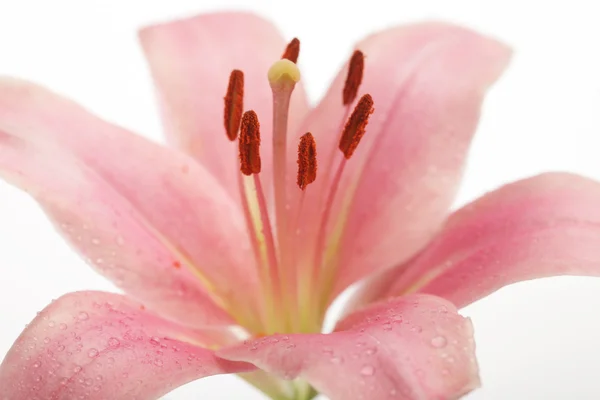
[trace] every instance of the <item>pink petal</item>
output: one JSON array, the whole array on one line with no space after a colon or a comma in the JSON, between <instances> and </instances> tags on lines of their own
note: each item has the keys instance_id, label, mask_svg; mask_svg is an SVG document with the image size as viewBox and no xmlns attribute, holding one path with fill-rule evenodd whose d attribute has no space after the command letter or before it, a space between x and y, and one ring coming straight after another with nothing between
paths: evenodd
<instances>
[{"instance_id":1,"label":"pink petal","mask_svg":"<svg viewBox=\"0 0 600 400\"><path fill-rule=\"evenodd\" d=\"M333 400L374 399L404 399L409 400L454 399L477 387L479 383L470 321L460 316L449 302L432 296L415 295L395 299L387 303L380 303L350 316L340 323L333 334L314 334L276 335L248 342L243 345L220 350L217 354L231 360L251 362L262 369L288 379L299 377L306 379L318 390Z\"/></svg>"},{"instance_id":2,"label":"pink petal","mask_svg":"<svg viewBox=\"0 0 600 400\"><path fill-rule=\"evenodd\" d=\"M256 279L251 251L241 211L210 174L188 157L158 145L98 119L73 103L32 84L3 78L0 82L0 175L31 193L72 245L102 273L122 288L165 316L191 326L199 327L209 323L231 323L231 317L220 307L235 306L249 313L252 309Z\"/></svg>"},{"instance_id":3,"label":"pink petal","mask_svg":"<svg viewBox=\"0 0 600 400\"><path fill-rule=\"evenodd\" d=\"M196 158L234 195L238 195L237 176L239 169L236 156L236 147L226 139L223 123L223 98L226 92L230 72L234 69L243 70L245 77L244 110L256 110L260 120L262 137L261 151L264 155L261 178L270 183L272 111L272 94L267 78L267 72L271 65L281 57L286 45L277 29L270 23L252 14L228 12L202 15L187 19L149 27L140 31L140 39L160 97L166 131L170 141ZM296 128L309 108L303 88L298 84L292 100L289 125L292 130Z\"/></svg>"},{"instance_id":4,"label":"pink petal","mask_svg":"<svg viewBox=\"0 0 600 400\"><path fill-rule=\"evenodd\" d=\"M212 351L186 343L185 340L194 339L194 331L187 330L140 310L140 305L121 295L98 292L79 292L66 295L53 302L32 321L17 340L0 366L0 385L3 399L52 400L64 400L77 399L96 400L155 399L183 384L202 377L218 374L242 372L254 369L251 365L224 360L216 357Z\"/></svg>"},{"instance_id":5,"label":"pink petal","mask_svg":"<svg viewBox=\"0 0 600 400\"><path fill-rule=\"evenodd\" d=\"M520 281L559 275L600 275L600 183L575 175L563 173L548 173L506 185L466 206L452 215L441 232L427 248L416 258L372 282L362 295L362 301L409 292L429 293L443 297L462 307L490 294L506 285Z\"/></svg>"},{"instance_id":6,"label":"pink petal","mask_svg":"<svg viewBox=\"0 0 600 400\"><path fill-rule=\"evenodd\" d=\"M510 57L510 49L497 41L462 28L436 23L426 23L388 30L370 37L357 45L365 54L365 74L360 93L370 93L374 99L375 111L371 118L365 135L353 157L348 162L339 193L335 217L345 222L340 253L339 268L334 291L338 293L353 282L371 273L404 261L425 245L443 221L454 198L469 145L475 131L484 94L505 68ZM344 112L341 95L346 72L344 67L334 82L328 94L307 120L300 132L311 131L316 135L320 155L326 158L339 135L336 130ZM348 215L344 216L344 203L349 204ZM341 157L338 150L336 157L335 169Z\"/></svg>"}]
</instances>

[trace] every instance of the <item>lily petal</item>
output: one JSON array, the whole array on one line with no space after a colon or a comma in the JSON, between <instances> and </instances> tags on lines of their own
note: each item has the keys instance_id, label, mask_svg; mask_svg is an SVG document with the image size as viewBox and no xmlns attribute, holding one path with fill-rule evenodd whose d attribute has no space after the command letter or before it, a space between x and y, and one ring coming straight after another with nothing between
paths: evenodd
<instances>
[{"instance_id":1,"label":"lily petal","mask_svg":"<svg viewBox=\"0 0 600 400\"><path fill-rule=\"evenodd\" d=\"M286 45L277 29L269 22L253 14L228 12L202 15L182 20L151 26L141 30L139 36L159 94L165 127L168 138L174 145L190 154L206 167L233 196L238 196L237 176L239 171L236 155L236 147L226 139L223 123L223 97L226 92L230 72L234 69L242 70L245 76L244 109L256 111L260 120L262 137L261 150L262 154L270 154L272 146L271 134L272 124L272 93L267 78L267 73L271 65L281 57ZM298 84L294 92L290 107L289 129L295 130L308 110L308 105L302 85ZM263 157L261 178L267 188L271 179L271 157Z\"/></svg>"},{"instance_id":2,"label":"lily petal","mask_svg":"<svg viewBox=\"0 0 600 400\"><path fill-rule=\"evenodd\" d=\"M210 323L232 324L231 318L223 309L231 310L236 304L242 310L252 310L256 278L250 246L241 210L208 172L187 156L155 144L120 128L101 121L73 103L33 84L3 78L0 82L0 174L6 179L29 192L40 203L57 227L77 250L95 265L99 271L125 290L165 316L191 326L200 327Z\"/></svg>"},{"instance_id":3,"label":"lily petal","mask_svg":"<svg viewBox=\"0 0 600 400\"><path fill-rule=\"evenodd\" d=\"M484 94L505 68L510 57L510 49L497 41L463 28L439 23L426 23L387 30L366 39L356 46L365 54L365 76L359 93L371 93L376 111L371 117L366 133L352 158L347 163L329 230L332 237L340 237L335 250L340 255L333 293L339 293L350 284L373 272L390 267L411 257L430 240L443 221L455 196L466 154L475 131ZM301 131L312 131L316 136L320 154L328 156L339 135L336 131L344 113L341 97L346 68L344 68L321 103L309 116ZM338 152L335 167L342 157Z\"/></svg>"},{"instance_id":4,"label":"lily petal","mask_svg":"<svg viewBox=\"0 0 600 400\"><path fill-rule=\"evenodd\" d=\"M0 383L3 399L55 400L80 399L95 400L113 399L118 400L138 398L155 399L179 386L196 379L217 374L243 372L255 369L252 365L228 361L216 357L212 351L186 343L185 339L194 339L194 332L184 329L141 310L140 305L121 295L98 292L76 292L64 296L53 302L30 323L9 351L0 367Z\"/></svg>"},{"instance_id":5,"label":"lily petal","mask_svg":"<svg viewBox=\"0 0 600 400\"><path fill-rule=\"evenodd\" d=\"M315 334L275 335L251 341L239 346L222 349L217 352L219 356L232 360L250 362L268 372L276 374L285 379L304 378L318 390L333 400L374 399L404 399L409 400L454 399L477 387L479 383L470 320L461 317L450 303L442 299L425 295L413 295L374 305L348 317L337 325L336 332L329 334Z\"/></svg>"},{"instance_id":6,"label":"lily petal","mask_svg":"<svg viewBox=\"0 0 600 400\"><path fill-rule=\"evenodd\" d=\"M451 216L441 232L422 253L408 263L386 273L366 286L359 302L410 292L430 293L448 299L459 307L463 307L507 285L521 281L559 275L579 275L600 276L600 183L580 176L564 173L548 173L512 183L486 195L461 209Z\"/></svg>"}]
</instances>

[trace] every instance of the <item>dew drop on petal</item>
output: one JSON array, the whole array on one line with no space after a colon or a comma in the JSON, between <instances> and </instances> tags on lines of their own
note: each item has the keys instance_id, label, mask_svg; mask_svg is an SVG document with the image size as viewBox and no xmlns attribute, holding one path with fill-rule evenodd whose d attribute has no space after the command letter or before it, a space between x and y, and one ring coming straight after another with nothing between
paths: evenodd
<instances>
[{"instance_id":1,"label":"dew drop on petal","mask_svg":"<svg viewBox=\"0 0 600 400\"><path fill-rule=\"evenodd\" d=\"M343 362L343 358L335 356L330 359L330 361L334 364L342 364Z\"/></svg>"},{"instance_id":2,"label":"dew drop on petal","mask_svg":"<svg viewBox=\"0 0 600 400\"><path fill-rule=\"evenodd\" d=\"M447 339L443 336L435 336L431 341L431 345L436 348L442 348L446 346L447 344Z\"/></svg>"},{"instance_id":3,"label":"dew drop on petal","mask_svg":"<svg viewBox=\"0 0 600 400\"><path fill-rule=\"evenodd\" d=\"M375 369L373 366L369 365L365 365L361 368L360 373L363 376L373 376L375 373Z\"/></svg>"},{"instance_id":4,"label":"dew drop on petal","mask_svg":"<svg viewBox=\"0 0 600 400\"><path fill-rule=\"evenodd\" d=\"M110 339L109 337L108 343L109 347L114 348L120 347L119 346L120 344L120 340L115 337L111 337Z\"/></svg>"},{"instance_id":5,"label":"dew drop on petal","mask_svg":"<svg viewBox=\"0 0 600 400\"><path fill-rule=\"evenodd\" d=\"M160 345L160 338L159 338L155 336L151 338L150 341L151 344L156 346Z\"/></svg>"},{"instance_id":6,"label":"dew drop on petal","mask_svg":"<svg viewBox=\"0 0 600 400\"><path fill-rule=\"evenodd\" d=\"M41 362L40 361L36 361L32 366L34 367L32 368L39 368L41 366Z\"/></svg>"},{"instance_id":7,"label":"dew drop on petal","mask_svg":"<svg viewBox=\"0 0 600 400\"><path fill-rule=\"evenodd\" d=\"M87 320L89 317L88 313L86 312L80 312L77 317L78 320L83 321Z\"/></svg>"},{"instance_id":8,"label":"dew drop on petal","mask_svg":"<svg viewBox=\"0 0 600 400\"><path fill-rule=\"evenodd\" d=\"M89 350L87 354L88 354L88 357L93 358L97 357L99 354L98 350L94 348L93 348Z\"/></svg>"}]
</instances>

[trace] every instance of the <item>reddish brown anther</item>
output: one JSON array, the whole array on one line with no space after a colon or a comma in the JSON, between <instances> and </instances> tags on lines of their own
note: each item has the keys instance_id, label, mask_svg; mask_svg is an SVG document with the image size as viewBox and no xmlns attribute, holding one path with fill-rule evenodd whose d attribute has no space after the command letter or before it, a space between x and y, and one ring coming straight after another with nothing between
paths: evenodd
<instances>
[{"instance_id":1,"label":"reddish brown anther","mask_svg":"<svg viewBox=\"0 0 600 400\"><path fill-rule=\"evenodd\" d=\"M350 158L358 145L365 132L369 117L374 111L373 107L374 103L371 95L365 94L359 101L346 124L339 142L339 148L343 153L346 159Z\"/></svg>"},{"instance_id":2,"label":"reddish brown anther","mask_svg":"<svg viewBox=\"0 0 600 400\"><path fill-rule=\"evenodd\" d=\"M227 136L232 142L236 139L242 116L243 108L244 84L244 75L242 71L238 70L233 70L230 75L229 83L226 95L224 98L224 124Z\"/></svg>"},{"instance_id":3,"label":"reddish brown anther","mask_svg":"<svg viewBox=\"0 0 600 400\"><path fill-rule=\"evenodd\" d=\"M356 50L353 54L349 62L348 74L347 75L343 91L343 105L347 105L352 103L356 97L363 78L364 64L364 54L360 50Z\"/></svg>"},{"instance_id":4,"label":"reddish brown anther","mask_svg":"<svg viewBox=\"0 0 600 400\"><path fill-rule=\"evenodd\" d=\"M295 63L297 63L298 57L299 57L300 47L300 41L296 38L294 38L287 46L281 58L283 59L287 59Z\"/></svg>"},{"instance_id":5,"label":"reddish brown anther","mask_svg":"<svg viewBox=\"0 0 600 400\"><path fill-rule=\"evenodd\" d=\"M317 162L316 143L313 136L309 131L301 137L298 149L298 168L297 183L301 190L305 189L307 185L315 181L317 174Z\"/></svg>"},{"instance_id":6,"label":"reddish brown anther","mask_svg":"<svg viewBox=\"0 0 600 400\"><path fill-rule=\"evenodd\" d=\"M239 139L239 154L241 165L241 172L246 175L256 174L261 171L261 162L259 149L260 147L260 126L257 115L253 110L251 110L244 113L242 118Z\"/></svg>"}]
</instances>

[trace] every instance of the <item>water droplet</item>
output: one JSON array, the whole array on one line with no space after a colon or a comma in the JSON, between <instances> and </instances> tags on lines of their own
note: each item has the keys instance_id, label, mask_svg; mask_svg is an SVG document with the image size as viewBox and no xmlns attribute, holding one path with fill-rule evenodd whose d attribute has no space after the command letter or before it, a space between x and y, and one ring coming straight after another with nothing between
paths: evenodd
<instances>
[{"instance_id":1,"label":"water droplet","mask_svg":"<svg viewBox=\"0 0 600 400\"><path fill-rule=\"evenodd\" d=\"M368 356L374 355L377 351L377 348L370 348L366 350L365 350L364 354Z\"/></svg>"},{"instance_id":2,"label":"water droplet","mask_svg":"<svg viewBox=\"0 0 600 400\"><path fill-rule=\"evenodd\" d=\"M65 350L65 346L63 345L61 345L57 347L57 351L61 352Z\"/></svg>"},{"instance_id":3,"label":"water droplet","mask_svg":"<svg viewBox=\"0 0 600 400\"><path fill-rule=\"evenodd\" d=\"M159 359L156 359L154 362L155 367L156 366L161 367L163 366L163 361Z\"/></svg>"},{"instance_id":4,"label":"water droplet","mask_svg":"<svg viewBox=\"0 0 600 400\"><path fill-rule=\"evenodd\" d=\"M100 265L104 263L104 260L102 258L98 258L95 260L96 264L99 264Z\"/></svg>"},{"instance_id":5,"label":"water droplet","mask_svg":"<svg viewBox=\"0 0 600 400\"><path fill-rule=\"evenodd\" d=\"M363 376L373 376L375 373L375 369L373 366L369 365L365 365L361 368L360 373Z\"/></svg>"},{"instance_id":6,"label":"water droplet","mask_svg":"<svg viewBox=\"0 0 600 400\"><path fill-rule=\"evenodd\" d=\"M386 331L391 331L392 329L392 324L389 322L387 322L383 324L383 329Z\"/></svg>"},{"instance_id":7,"label":"water droplet","mask_svg":"<svg viewBox=\"0 0 600 400\"><path fill-rule=\"evenodd\" d=\"M46 344L50 343L51 339L49 337L45 337L44 340L43 340L45 344Z\"/></svg>"},{"instance_id":8,"label":"water droplet","mask_svg":"<svg viewBox=\"0 0 600 400\"><path fill-rule=\"evenodd\" d=\"M60 331L61 330L65 330L67 329L67 325L65 323L61 323L59 326Z\"/></svg>"},{"instance_id":9,"label":"water droplet","mask_svg":"<svg viewBox=\"0 0 600 400\"><path fill-rule=\"evenodd\" d=\"M41 362L40 361L36 361L32 366L34 367L32 368L39 368L41 366Z\"/></svg>"},{"instance_id":10,"label":"water droplet","mask_svg":"<svg viewBox=\"0 0 600 400\"><path fill-rule=\"evenodd\" d=\"M446 346L447 344L447 339L443 336L435 336L431 341L431 345L436 348L442 348Z\"/></svg>"},{"instance_id":11,"label":"water droplet","mask_svg":"<svg viewBox=\"0 0 600 400\"><path fill-rule=\"evenodd\" d=\"M287 349L291 349L296 347L296 345L292 343L288 344L286 347Z\"/></svg>"},{"instance_id":12,"label":"water droplet","mask_svg":"<svg viewBox=\"0 0 600 400\"><path fill-rule=\"evenodd\" d=\"M156 346L160 345L160 338L155 336L153 337L151 337L150 342L151 344Z\"/></svg>"},{"instance_id":13,"label":"water droplet","mask_svg":"<svg viewBox=\"0 0 600 400\"><path fill-rule=\"evenodd\" d=\"M87 320L89 317L88 313L86 312L80 312L77 317L79 319L77 320L83 321Z\"/></svg>"},{"instance_id":14,"label":"water droplet","mask_svg":"<svg viewBox=\"0 0 600 400\"><path fill-rule=\"evenodd\" d=\"M73 368L73 372L75 373L79 373L82 369L82 367L77 365Z\"/></svg>"},{"instance_id":15,"label":"water droplet","mask_svg":"<svg viewBox=\"0 0 600 400\"><path fill-rule=\"evenodd\" d=\"M341 357L334 356L336 357L333 357L329 360L334 364L342 364L343 362L343 358Z\"/></svg>"},{"instance_id":16,"label":"water droplet","mask_svg":"<svg viewBox=\"0 0 600 400\"><path fill-rule=\"evenodd\" d=\"M51 321L49 321L48 325L50 328L54 328L55 327L55 323L52 319Z\"/></svg>"},{"instance_id":17,"label":"water droplet","mask_svg":"<svg viewBox=\"0 0 600 400\"><path fill-rule=\"evenodd\" d=\"M111 337L110 339L109 337L108 343L109 347L114 348L120 347L119 346L120 344L120 340L115 337Z\"/></svg>"},{"instance_id":18,"label":"water droplet","mask_svg":"<svg viewBox=\"0 0 600 400\"><path fill-rule=\"evenodd\" d=\"M93 358L97 357L99 354L98 350L94 348L93 348L89 350L87 354L88 354L88 357Z\"/></svg>"}]
</instances>

